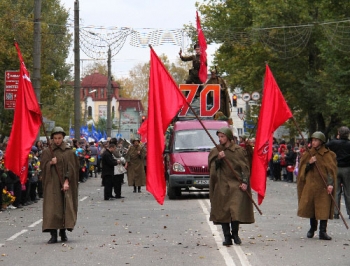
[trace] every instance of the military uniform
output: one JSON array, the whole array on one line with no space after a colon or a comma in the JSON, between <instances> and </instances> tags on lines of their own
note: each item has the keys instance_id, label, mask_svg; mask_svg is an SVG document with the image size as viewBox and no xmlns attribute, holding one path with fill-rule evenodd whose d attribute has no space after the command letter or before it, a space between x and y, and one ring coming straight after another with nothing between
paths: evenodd
<instances>
[{"instance_id":1,"label":"military uniform","mask_svg":"<svg viewBox=\"0 0 350 266\"><path fill-rule=\"evenodd\" d=\"M186 81L186 84L200 84L202 83L199 78L200 60L200 56L199 54L195 54L197 55L185 56L180 55L180 59L185 62L192 61L192 67L189 71L189 75Z\"/></svg>"},{"instance_id":2,"label":"military uniform","mask_svg":"<svg viewBox=\"0 0 350 266\"><path fill-rule=\"evenodd\" d=\"M220 129L217 133L223 133L228 137L229 142L219 147L224 151L226 160L218 158L219 151L216 147L212 149L209 155L208 162L210 177L209 194L211 205L210 220L217 224L221 224L225 238L223 245L232 245L232 237L237 245L242 242L238 236L239 224L249 224L255 222L254 217L252 201L248 194L252 195L249 183L250 169L246 151L241 147L233 142L233 134L229 127ZM240 187L241 183L234 175L237 175L247 187L246 191L242 191ZM232 236L230 232L230 225L231 223ZM235 172L229 167L228 162Z\"/></svg>"},{"instance_id":3,"label":"military uniform","mask_svg":"<svg viewBox=\"0 0 350 266\"><path fill-rule=\"evenodd\" d=\"M312 238L317 228L317 220L320 220L320 234L318 238L328 240L332 239L326 234L327 222L328 219L333 219L334 201L332 201L331 197L327 192L328 186L334 186L336 184L337 172L337 166L336 155L322 144L319 148L311 148L309 152L304 153L300 161L297 180L298 202L298 208L297 215L306 218L310 218L310 225L311 227L307 235L308 238ZM325 142L325 138L322 132L315 132L312 136L312 138L317 138L321 137L323 142ZM311 157L316 157L316 163L309 164ZM334 198L336 189L333 189L332 193ZM316 133L320 133L319 137ZM324 183L326 180L327 185Z\"/></svg>"}]
</instances>

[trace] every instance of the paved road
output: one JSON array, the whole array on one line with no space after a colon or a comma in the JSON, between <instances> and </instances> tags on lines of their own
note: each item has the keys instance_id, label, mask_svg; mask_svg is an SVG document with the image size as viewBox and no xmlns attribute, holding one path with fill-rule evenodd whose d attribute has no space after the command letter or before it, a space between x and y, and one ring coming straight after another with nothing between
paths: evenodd
<instances>
[{"instance_id":1,"label":"paved road","mask_svg":"<svg viewBox=\"0 0 350 266\"><path fill-rule=\"evenodd\" d=\"M123 186L123 194L126 198L121 200L103 201L103 189L99 178L91 178L79 187L79 209L77 226L73 232L68 234L69 242L48 245L49 234L41 232L42 205L40 202L21 209L0 213L0 265L134 265L167 265L257 265L350 265L349 247L350 243L350 236L341 220L329 221L328 232L333 237L333 241L320 241L316 235L314 239L306 239L306 233L309 229L308 220L297 217L296 184L268 181L266 198L260 207L264 215L255 212L256 223L251 225L241 225L240 234L243 244L239 246L223 247L221 229L208 221L210 206L207 193L184 194L178 200L166 200L161 207L148 192L132 193L132 187ZM346 222L350 222L346 214Z\"/></svg>"}]
</instances>

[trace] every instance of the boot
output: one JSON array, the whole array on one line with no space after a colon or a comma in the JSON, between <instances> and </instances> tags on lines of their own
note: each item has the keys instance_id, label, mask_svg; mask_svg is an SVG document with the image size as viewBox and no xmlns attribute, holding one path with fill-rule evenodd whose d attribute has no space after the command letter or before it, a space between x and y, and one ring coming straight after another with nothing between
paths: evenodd
<instances>
[{"instance_id":1,"label":"boot","mask_svg":"<svg viewBox=\"0 0 350 266\"><path fill-rule=\"evenodd\" d=\"M239 226L239 222L237 221L233 221L235 222L231 222L232 233L232 237L233 239L235 244L239 245L241 244L241 240L239 236L238 237Z\"/></svg>"},{"instance_id":2,"label":"boot","mask_svg":"<svg viewBox=\"0 0 350 266\"><path fill-rule=\"evenodd\" d=\"M49 241L48 240L48 244L58 243L57 242L57 230L55 229L51 229L50 233L51 235L51 237Z\"/></svg>"},{"instance_id":3,"label":"boot","mask_svg":"<svg viewBox=\"0 0 350 266\"><path fill-rule=\"evenodd\" d=\"M327 224L328 220L320 220L320 226L319 235L319 239L324 240L331 240L332 238L328 235L326 231L327 227Z\"/></svg>"},{"instance_id":4,"label":"boot","mask_svg":"<svg viewBox=\"0 0 350 266\"><path fill-rule=\"evenodd\" d=\"M138 193L141 193L141 186L138 186Z\"/></svg>"},{"instance_id":5,"label":"boot","mask_svg":"<svg viewBox=\"0 0 350 266\"><path fill-rule=\"evenodd\" d=\"M314 236L315 231L317 231L317 229L318 221L314 218L310 218L310 229L307 233L307 237L309 238L313 238Z\"/></svg>"},{"instance_id":6,"label":"boot","mask_svg":"<svg viewBox=\"0 0 350 266\"><path fill-rule=\"evenodd\" d=\"M133 194L134 193L136 193L136 186L134 186Z\"/></svg>"},{"instance_id":7,"label":"boot","mask_svg":"<svg viewBox=\"0 0 350 266\"><path fill-rule=\"evenodd\" d=\"M60 229L59 232L59 236L61 237L61 241L64 242L68 241L68 238L66 234L66 230L64 229Z\"/></svg>"},{"instance_id":8,"label":"boot","mask_svg":"<svg viewBox=\"0 0 350 266\"><path fill-rule=\"evenodd\" d=\"M229 246L233 244L231 238L232 237L230 231L230 224L228 223L224 223L220 225L222 225L222 228L225 240L223 243L224 246Z\"/></svg>"}]
</instances>

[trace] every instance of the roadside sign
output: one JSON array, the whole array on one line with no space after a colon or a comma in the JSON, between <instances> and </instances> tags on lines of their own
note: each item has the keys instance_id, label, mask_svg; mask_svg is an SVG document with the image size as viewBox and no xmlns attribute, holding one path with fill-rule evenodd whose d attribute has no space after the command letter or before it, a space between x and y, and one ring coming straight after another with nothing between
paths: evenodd
<instances>
[{"instance_id":1,"label":"roadside sign","mask_svg":"<svg viewBox=\"0 0 350 266\"><path fill-rule=\"evenodd\" d=\"M244 120L245 116L245 114L243 113L239 113L237 114L240 119L243 120Z\"/></svg>"},{"instance_id":2,"label":"roadside sign","mask_svg":"<svg viewBox=\"0 0 350 266\"><path fill-rule=\"evenodd\" d=\"M5 79L4 98L4 109L14 109L16 100L17 93L19 82L20 72L18 71L5 71Z\"/></svg>"},{"instance_id":3,"label":"roadside sign","mask_svg":"<svg viewBox=\"0 0 350 266\"><path fill-rule=\"evenodd\" d=\"M243 93L242 96L242 100L246 102L248 102L250 99L251 98L249 93Z\"/></svg>"},{"instance_id":4,"label":"roadside sign","mask_svg":"<svg viewBox=\"0 0 350 266\"><path fill-rule=\"evenodd\" d=\"M258 92L253 92L252 95L252 100L256 101L260 99L260 93Z\"/></svg>"},{"instance_id":5,"label":"roadside sign","mask_svg":"<svg viewBox=\"0 0 350 266\"><path fill-rule=\"evenodd\" d=\"M253 129L255 126L253 121L249 121L245 120L244 123L244 128L247 129Z\"/></svg>"}]
</instances>

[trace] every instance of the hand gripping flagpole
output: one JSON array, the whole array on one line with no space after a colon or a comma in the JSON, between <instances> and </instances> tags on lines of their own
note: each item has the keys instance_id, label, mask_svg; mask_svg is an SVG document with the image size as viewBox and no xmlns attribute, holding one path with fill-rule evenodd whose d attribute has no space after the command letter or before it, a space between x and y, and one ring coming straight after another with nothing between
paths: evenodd
<instances>
[{"instance_id":1,"label":"hand gripping flagpole","mask_svg":"<svg viewBox=\"0 0 350 266\"><path fill-rule=\"evenodd\" d=\"M349 229L349 227L344 218L341 212L339 207L336 202L332 194L333 193L328 194L330 195L331 199L339 213L344 224L347 229ZM320 176L327 190L328 185L326 181L326 180L321 172L319 167L317 163L317 161L314 162L314 163L318 173ZM298 131L304 142L304 143L308 143L305 140L303 135L296 121L293 116L293 121ZM306 145L306 149L310 156L312 156L310 149L309 150L308 145Z\"/></svg>"}]
</instances>

